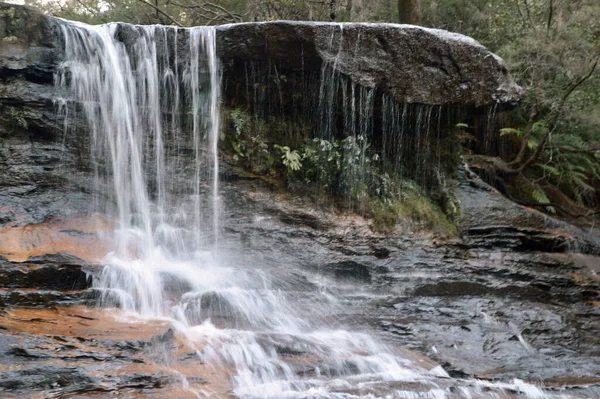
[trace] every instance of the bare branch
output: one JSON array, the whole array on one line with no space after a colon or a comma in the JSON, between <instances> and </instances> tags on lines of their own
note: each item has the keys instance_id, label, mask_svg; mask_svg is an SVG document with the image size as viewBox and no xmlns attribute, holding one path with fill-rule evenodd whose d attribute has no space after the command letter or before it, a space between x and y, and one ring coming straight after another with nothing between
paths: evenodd
<instances>
[{"instance_id":1,"label":"bare branch","mask_svg":"<svg viewBox=\"0 0 600 399\"><path fill-rule=\"evenodd\" d=\"M166 18L170 20L170 22L180 27L181 27L185 26L180 22L155 5L145 0L136 0L142 3L147 5L155 10L159 13L166 17Z\"/></svg>"},{"instance_id":2,"label":"bare branch","mask_svg":"<svg viewBox=\"0 0 600 399\"><path fill-rule=\"evenodd\" d=\"M547 30L550 31L552 23L554 11L554 1L552 0L550 0L549 9L549 13L547 23Z\"/></svg>"}]
</instances>

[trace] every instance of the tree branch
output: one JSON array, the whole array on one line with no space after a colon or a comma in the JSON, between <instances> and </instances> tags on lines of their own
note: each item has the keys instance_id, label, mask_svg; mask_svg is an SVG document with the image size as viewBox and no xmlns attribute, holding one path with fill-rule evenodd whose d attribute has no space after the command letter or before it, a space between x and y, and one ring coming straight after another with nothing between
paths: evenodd
<instances>
[{"instance_id":1,"label":"tree branch","mask_svg":"<svg viewBox=\"0 0 600 399\"><path fill-rule=\"evenodd\" d=\"M136 0L152 8L170 20L170 22L180 27L181 27L185 26L180 22L155 5L145 0Z\"/></svg>"},{"instance_id":2,"label":"tree branch","mask_svg":"<svg viewBox=\"0 0 600 399\"><path fill-rule=\"evenodd\" d=\"M600 60L600 56L597 56L593 62L592 66L587 74L581 77L570 85L569 85L558 104L553 111L548 123L547 131L542 138L533 154L517 168L514 169L510 167L522 162L519 158L518 163L514 161L504 166L509 167L501 169L504 173L511 174L521 174L523 171L537 160L544 149L547 141L551 134L555 131L559 118L566 103L571 94L583 83L592 77L597 67ZM527 132L523 142L520 148L526 147L533 127L532 123L530 131ZM521 155L521 150L518 154Z\"/></svg>"},{"instance_id":3,"label":"tree branch","mask_svg":"<svg viewBox=\"0 0 600 399\"><path fill-rule=\"evenodd\" d=\"M580 149L572 148L561 146L555 146L551 147L548 147L548 149L555 149L561 151L575 153L593 154L600 151L600 147L592 147L588 149Z\"/></svg>"}]
</instances>

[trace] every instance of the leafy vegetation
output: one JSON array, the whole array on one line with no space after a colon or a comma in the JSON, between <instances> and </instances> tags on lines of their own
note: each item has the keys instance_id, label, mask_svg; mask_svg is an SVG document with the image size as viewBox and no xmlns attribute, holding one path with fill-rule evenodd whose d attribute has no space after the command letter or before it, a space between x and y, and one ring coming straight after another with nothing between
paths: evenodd
<instances>
[{"instance_id":1,"label":"leafy vegetation","mask_svg":"<svg viewBox=\"0 0 600 399\"><path fill-rule=\"evenodd\" d=\"M483 162L481 157L475 157L487 176L494 176L493 183L515 200L548 212L570 217L596 214L600 203L600 80L598 64L600 60L600 2L592 0L497 0L443 1L423 0L423 22L428 25L465 33L476 38L503 57L508 63L511 73L525 90L525 97L522 105L508 115L503 126L499 126L498 152L474 154L488 156Z\"/></svg>"},{"instance_id":2,"label":"leafy vegetation","mask_svg":"<svg viewBox=\"0 0 600 399\"><path fill-rule=\"evenodd\" d=\"M242 109L236 108L229 112L230 119L233 129L228 131L225 142L229 145L232 153L232 159L236 162L255 173L261 174L274 173L277 165L277 158L268 142L266 140L266 127L264 122L250 116Z\"/></svg>"},{"instance_id":3,"label":"leafy vegetation","mask_svg":"<svg viewBox=\"0 0 600 399\"><path fill-rule=\"evenodd\" d=\"M11 106L7 110L8 115L11 120L10 126L13 131L23 130L27 130L29 127L27 120L27 114L22 110L17 109Z\"/></svg>"},{"instance_id":4,"label":"leafy vegetation","mask_svg":"<svg viewBox=\"0 0 600 399\"><path fill-rule=\"evenodd\" d=\"M376 1L354 0L216 0L206 1L184 0L64 0L53 1L37 0L25 0L26 4L36 6L61 17L91 23L104 23L117 20L124 22L143 24L152 24L156 23L183 26L211 25L255 21L276 20L347 21L371 21L376 20L387 21L391 20L407 23L417 23L420 16L419 8L420 0L380 0Z\"/></svg>"},{"instance_id":5,"label":"leafy vegetation","mask_svg":"<svg viewBox=\"0 0 600 399\"><path fill-rule=\"evenodd\" d=\"M283 164L287 169L287 174L292 174L300 170L302 166L300 153L296 150L292 150L287 146L280 146L275 143L274 148L278 150L282 153L281 157Z\"/></svg>"},{"instance_id":6,"label":"leafy vegetation","mask_svg":"<svg viewBox=\"0 0 600 399\"><path fill-rule=\"evenodd\" d=\"M416 228L439 232L445 236L453 236L457 233L456 224L459 208L456 199L452 197L452 189L446 186L445 177L440 173L440 186L434 203L430 194L413 181L387 170L379 156L362 135L330 140L318 138L308 138L295 150L286 145L270 143L267 137L282 137L269 133L272 125L249 115L240 108L229 111L230 121L225 138L233 161L252 172L269 177L279 177L287 181L287 186L295 190L304 190L336 201L340 206L347 207L372 219L374 230L388 233L401 221L411 221Z\"/></svg>"}]
</instances>

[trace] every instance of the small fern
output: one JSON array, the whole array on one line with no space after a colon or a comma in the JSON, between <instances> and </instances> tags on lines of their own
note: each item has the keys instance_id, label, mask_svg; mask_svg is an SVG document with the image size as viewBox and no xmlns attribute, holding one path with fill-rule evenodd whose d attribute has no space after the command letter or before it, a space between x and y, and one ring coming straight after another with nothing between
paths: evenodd
<instances>
[{"instance_id":1,"label":"small fern","mask_svg":"<svg viewBox=\"0 0 600 399\"><path fill-rule=\"evenodd\" d=\"M547 195L544 189L538 185L535 185L531 193L532 196L535 201L540 204L550 204L550 200ZM547 206L546 210L551 213L556 213L556 209L551 206Z\"/></svg>"}]
</instances>

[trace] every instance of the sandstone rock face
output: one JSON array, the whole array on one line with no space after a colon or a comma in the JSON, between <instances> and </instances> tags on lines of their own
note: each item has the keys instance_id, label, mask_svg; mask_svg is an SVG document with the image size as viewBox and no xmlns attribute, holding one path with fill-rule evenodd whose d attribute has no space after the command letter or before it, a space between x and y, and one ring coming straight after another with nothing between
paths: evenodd
<instances>
[{"instance_id":1,"label":"sandstone rock face","mask_svg":"<svg viewBox=\"0 0 600 399\"><path fill-rule=\"evenodd\" d=\"M56 117L52 103L55 94L53 88L53 74L59 62L60 52L56 26L59 20L45 17L37 11L26 7L4 4L0 4L0 135L24 129L43 138L56 130Z\"/></svg>"},{"instance_id":2,"label":"sandstone rock face","mask_svg":"<svg viewBox=\"0 0 600 399\"><path fill-rule=\"evenodd\" d=\"M344 24L277 21L273 22L238 24L217 27L218 52L227 74L228 66L241 61L272 59L276 63L292 69L312 69L325 62L360 85L391 94L398 102L430 104L461 104L481 106L497 103L512 104L519 101L522 92L509 75L503 60L469 37L445 31L407 25L354 23Z\"/></svg>"},{"instance_id":3,"label":"sandstone rock face","mask_svg":"<svg viewBox=\"0 0 600 399\"><path fill-rule=\"evenodd\" d=\"M289 22L268 22L227 25L216 28L217 51L222 65L224 102L236 106L242 103L248 84L247 65L275 70L278 81L297 79L283 88L283 95L293 97L300 89L293 85L300 81L301 89L310 87L302 101L312 104L308 112L309 118L313 116L318 99L321 81L333 71L335 80L340 77L376 91L378 96L385 94L399 102L425 104L484 106L492 104L513 104L519 100L521 90L510 78L502 61L472 39L452 33L411 26L380 24L344 24ZM89 127L76 115L69 115L70 142L66 143L70 150L64 151L63 121L59 107L67 100L54 84L54 77L64 57L64 38L60 27L69 22L44 15L32 8L0 3L0 171L0 224L18 226L42 222L72 211L76 214L85 213L94 189L89 168ZM126 47L132 46L140 32L127 23L115 26L117 39ZM178 29L178 48L162 50L176 53L180 63L190 56L186 30ZM275 96L282 96L281 83L272 84L270 75L254 85L270 84ZM298 108L296 102L283 99L281 104L292 109Z\"/></svg>"},{"instance_id":4,"label":"sandstone rock face","mask_svg":"<svg viewBox=\"0 0 600 399\"><path fill-rule=\"evenodd\" d=\"M270 60L285 70L300 71L318 71L325 63L358 84L390 95L399 102L430 104L458 104L480 106L495 104L514 104L520 100L521 90L510 77L503 61L473 39L458 34L406 25L380 24L340 24L339 23L275 22L237 24L217 27L217 50L225 78L234 77L239 63ZM60 25L66 23L62 20L45 16L36 10L21 6L0 3L0 133L22 129L26 126L28 131L43 137L55 134L61 127L57 121L54 101L58 96L53 87L53 75L64 55ZM132 30L120 24L119 38L126 43Z\"/></svg>"},{"instance_id":5,"label":"sandstone rock face","mask_svg":"<svg viewBox=\"0 0 600 399\"><path fill-rule=\"evenodd\" d=\"M457 191L457 195L461 205L461 218L460 222L461 234L464 241L473 247L502 248L517 251L532 251L560 253L579 253L600 256L600 238L592 232L588 232L562 221L558 220L533 209L519 205L509 200L499 192L484 182L474 173L465 166L459 169L460 180Z\"/></svg>"}]
</instances>

